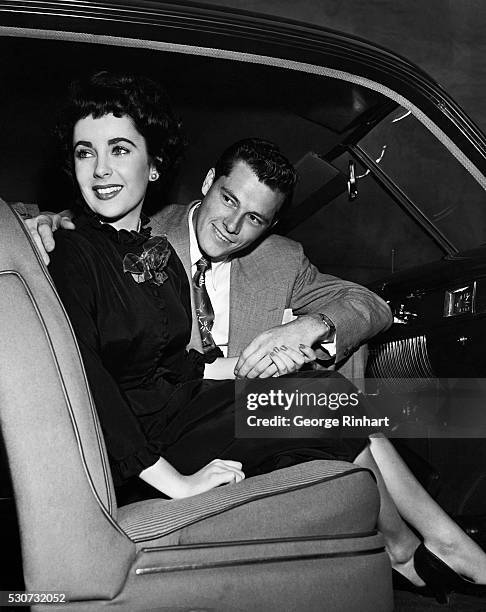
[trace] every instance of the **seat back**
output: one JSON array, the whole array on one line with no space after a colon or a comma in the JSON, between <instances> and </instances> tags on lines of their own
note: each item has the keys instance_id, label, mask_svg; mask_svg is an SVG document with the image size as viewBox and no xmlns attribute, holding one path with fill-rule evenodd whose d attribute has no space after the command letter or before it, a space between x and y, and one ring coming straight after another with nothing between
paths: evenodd
<instances>
[{"instance_id":1,"label":"seat back","mask_svg":"<svg viewBox=\"0 0 486 612\"><path fill-rule=\"evenodd\" d=\"M20 529L25 583L28 590L62 590L75 599L88 597L111 598L120 590L136 548L116 523L116 505L112 480L103 439L73 330L47 271L22 221L4 201L0 200L0 422L14 490Z\"/></svg>"}]
</instances>

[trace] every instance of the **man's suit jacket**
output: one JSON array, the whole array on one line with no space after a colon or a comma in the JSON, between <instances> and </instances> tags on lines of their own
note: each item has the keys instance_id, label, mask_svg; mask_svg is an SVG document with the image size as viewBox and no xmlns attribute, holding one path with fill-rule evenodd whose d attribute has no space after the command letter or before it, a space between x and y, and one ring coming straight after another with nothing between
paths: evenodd
<instances>
[{"instance_id":1,"label":"man's suit jacket","mask_svg":"<svg viewBox=\"0 0 486 612\"><path fill-rule=\"evenodd\" d=\"M391 313L385 302L375 294L363 287L319 272L307 259L300 244L287 238L277 235L269 235L248 250L232 258L231 265L230 288L229 337L228 356L237 356L258 334L281 323L285 309L292 309L294 315L324 313L334 322L337 332L336 363L343 361L364 342L391 324ZM190 254L188 215L191 206L170 205L152 217L151 225L155 234L165 234L182 261L191 284ZM190 347L202 350L193 304L193 322Z\"/></svg>"}]
</instances>

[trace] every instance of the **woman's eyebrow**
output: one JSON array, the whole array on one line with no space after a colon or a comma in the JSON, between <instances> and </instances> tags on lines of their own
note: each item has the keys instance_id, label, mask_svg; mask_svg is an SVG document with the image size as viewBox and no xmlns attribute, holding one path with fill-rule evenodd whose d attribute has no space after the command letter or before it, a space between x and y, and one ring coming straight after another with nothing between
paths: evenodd
<instances>
[{"instance_id":1,"label":"woman's eyebrow","mask_svg":"<svg viewBox=\"0 0 486 612\"><path fill-rule=\"evenodd\" d=\"M109 145L117 144L120 142L126 142L130 144L134 147L137 148L137 145L129 139L125 137L118 137L116 138L110 139L108 142Z\"/></svg>"},{"instance_id":2,"label":"woman's eyebrow","mask_svg":"<svg viewBox=\"0 0 486 612\"><path fill-rule=\"evenodd\" d=\"M75 143L73 148L75 149L78 146L92 147L92 143L89 141L84 141L80 140Z\"/></svg>"},{"instance_id":3,"label":"woman's eyebrow","mask_svg":"<svg viewBox=\"0 0 486 612\"><path fill-rule=\"evenodd\" d=\"M124 137L115 137L117 138L110 139L107 144L112 145L117 144L120 142L126 142L130 144L137 149L137 145L129 139ZM75 143L74 148L78 146L83 146L87 147L92 148L93 146L92 142L88 141L84 141L80 140Z\"/></svg>"}]
</instances>

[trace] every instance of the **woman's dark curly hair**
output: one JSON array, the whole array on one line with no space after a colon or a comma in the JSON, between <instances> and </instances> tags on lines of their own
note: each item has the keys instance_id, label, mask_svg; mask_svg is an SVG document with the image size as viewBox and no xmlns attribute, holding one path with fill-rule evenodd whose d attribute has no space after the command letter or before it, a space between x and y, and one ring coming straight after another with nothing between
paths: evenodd
<instances>
[{"instance_id":1,"label":"woman's dark curly hair","mask_svg":"<svg viewBox=\"0 0 486 612\"><path fill-rule=\"evenodd\" d=\"M117 117L127 116L131 118L138 131L145 139L149 156L159 172L163 184L181 160L185 144L181 122L174 114L167 95L159 84L146 77L132 74L119 74L106 71L100 71L86 78L74 81L71 85L67 102L61 111L56 130L62 149L64 168L74 181L72 136L75 124L80 120L91 115L96 119L110 113Z\"/></svg>"}]
</instances>

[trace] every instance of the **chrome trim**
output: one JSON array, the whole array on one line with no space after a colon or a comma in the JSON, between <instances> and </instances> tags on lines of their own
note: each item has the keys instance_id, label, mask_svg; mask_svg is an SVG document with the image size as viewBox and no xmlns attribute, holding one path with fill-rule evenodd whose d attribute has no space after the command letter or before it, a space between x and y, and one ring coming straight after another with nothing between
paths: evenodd
<instances>
[{"instance_id":1,"label":"chrome trim","mask_svg":"<svg viewBox=\"0 0 486 612\"><path fill-rule=\"evenodd\" d=\"M390 341L378 346L370 347L370 352L367 376L377 378L392 379L398 382L404 379L434 378L435 376L428 354L426 336L422 335L404 339Z\"/></svg>"},{"instance_id":2,"label":"chrome trim","mask_svg":"<svg viewBox=\"0 0 486 612\"><path fill-rule=\"evenodd\" d=\"M385 552L385 548L381 546L370 549L356 551L352 551L329 553L316 553L288 555L280 557L249 558L235 559L226 561L197 563L183 563L176 565L167 565L135 569L135 575L144 575L158 573L205 569L212 569L245 565L249 565L288 562L307 560L341 558L380 554Z\"/></svg>"}]
</instances>

